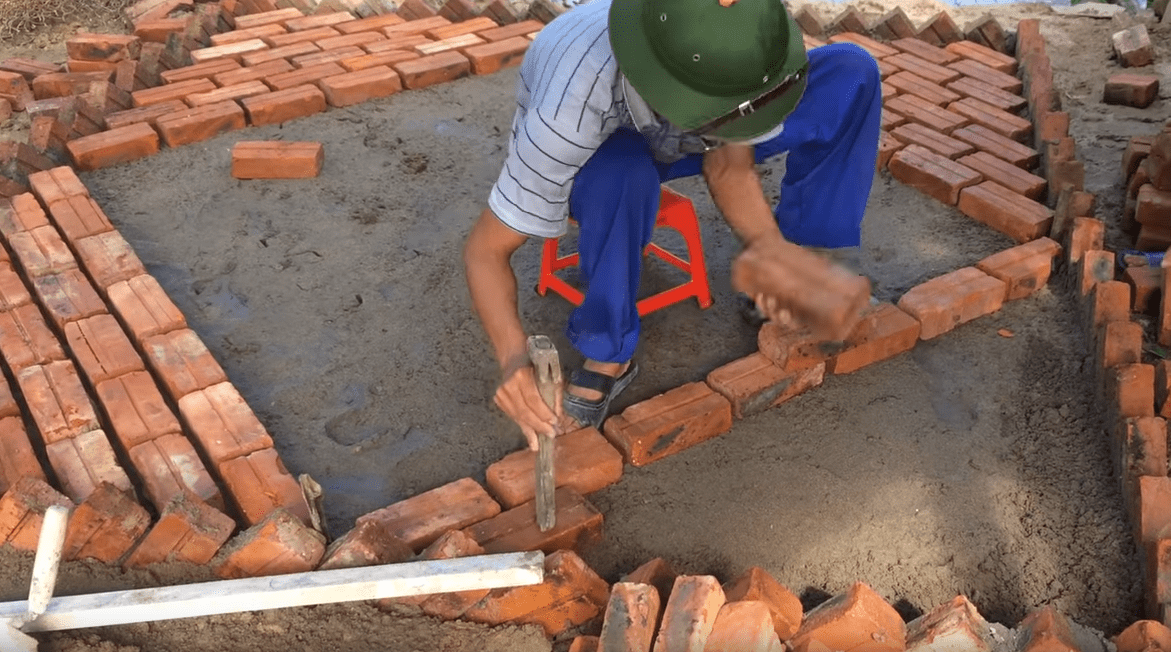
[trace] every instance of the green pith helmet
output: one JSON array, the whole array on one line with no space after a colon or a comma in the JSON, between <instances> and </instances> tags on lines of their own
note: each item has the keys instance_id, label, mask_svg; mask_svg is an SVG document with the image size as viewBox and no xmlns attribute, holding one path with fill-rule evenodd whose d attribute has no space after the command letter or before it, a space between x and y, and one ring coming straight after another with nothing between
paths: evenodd
<instances>
[{"instance_id":1,"label":"green pith helmet","mask_svg":"<svg viewBox=\"0 0 1171 652\"><path fill-rule=\"evenodd\" d=\"M608 20L611 45L622 74L650 107L679 128L725 139L748 140L774 129L794 109L806 86L807 59L802 34L780 0L740 0L724 7L719 0L612 0Z\"/></svg>"}]
</instances>

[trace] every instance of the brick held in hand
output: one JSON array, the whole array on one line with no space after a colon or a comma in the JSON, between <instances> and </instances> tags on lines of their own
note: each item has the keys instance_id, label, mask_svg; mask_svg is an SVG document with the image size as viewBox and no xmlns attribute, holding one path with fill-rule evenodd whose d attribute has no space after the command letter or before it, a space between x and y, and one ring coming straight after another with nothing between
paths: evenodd
<instances>
[{"instance_id":1,"label":"brick held in hand","mask_svg":"<svg viewBox=\"0 0 1171 652\"><path fill-rule=\"evenodd\" d=\"M978 269L1006 283L1005 300L1015 300L1032 294L1045 285L1051 272L1053 259L1060 254L1061 248L1059 244L1045 236L1036 240L1004 250L983 259L975 265Z\"/></svg>"},{"instance_id":2,"label":"brick held in hand","mask_svg":"<svg viewBox=\"0 0 1171 652\"><path fill-rule=\"evenodd\" d=\"M984 178L978 172L918 145L908 145L893 155L888 165L888 169L895 178L916 188L925 194L947 204L955 205L958 201L962 190L981 182Z\"/></svg>"},{"instance_id":3,"label":"brick held in hand","mask_svg":"<svg viewBox=\"0 0 1171 652\"><path fill-rule=\"evenodd\" d=\"M131 463L142 482L143 490L147 498L158 510L163 510L178 494L189 493L198 498L214 509L222 511L226 508L224 498L190 441L183 434L173 433L154 437L132 447L128 447Z\"/></svg>"},{"instance_id":4,"label":"brick held in hand","mask_svg":"<svg viewBox=\"0 0 1171 652\"><path fill-rule=\"evenodd\" d=\"M44 515L50 506L60 506L71 509L75 506L71 500L54 489L44 480L33 477L25 477L20 479L0 497L0 541L20 550L36 552Z\"/></svg>"},{"instance_id":5,"label":"brick held in hand","mask_svg":"<svg viewBox=\"0 0 1171 652\"><path fill-rule=\"evenodd\" d=\"M1005 283L973 267L966 267L932 279L913 287L901 297L897 304L899 308L915 317L921 324L919 339L927 340L952 330L957 326L1000 309L1005 297Z\"/></svg>"},{"instance_id":6,"label":"brick held in hand","mask_svg":"<svg viewBox=\"0 0 1171 652\"><path fill-rule=\"evenodd\" d=\"M604 434L609 441L622 452L625 460L634 466L643 466L729 431L732 424L731 403L702 382L687 384L629 407L619 415L612 416L604 423Z\"/></svg>"},{"instance_id":7,"label":"brick held in hand","mask_svg":"<svg viewBox=\"0 0 1171 652\"><path fill-rule=\"evenodd\" d=\"M599 490L616 482L621 478L623 467L622 456L595 428L587 427L558 437L554 451L554 476L558 486L570 486L583 495ZM486 486L505 508L514 508L535 498L535 452L527 449L509 454L486 469Z\"/></svg>"},{"instance_id":8,"label":"brick held in hand","mask_svg":"<svg viewBox=\"0 0 1171 652\"><path fill-rule=\"evenodd\" d=\"M961 212L1020 242L1027 242L1047 234L1053 218L1052 211L1044 205L1016 193L993 181L984 182L961 191L958 206Z\"/></svg>"},{"instance_id":9,"label":"brick held in hand","mask_svg":"<svg viewBox=\"0 0 1171 652\"><path fill-rule=\"evenodd\" d=\"M401 539L418 552L450 530L463 528L500 514L500 507L478 483L470 478L464 478L419 494L359 517L358 522L370 520L381 522L392 534Z\"/></svg>"},{"instance_id":10,"label":"brick held in hand","mask_svg":"<svg viewBox=\"0 0 1171 652\"><path fill-rule=\"evenodd\" d=\"M211 562L213 572L225 579L266 576L310 571L319 563L325 552L325 540L324 536L284 509L277 509L260 522L240 534L223 547Z\"/></svg>"},{"instance_id":11,"label":"brick held in hand","mask_svg":"<svg viewBox=\"0 0 1171 652\"><path fill-rule=\"evenodd\" d=\"M104 483L109 483L124 491L132 492L133 488L125 471L119 464L106 434L101 430L90 430L74 437L47 444L45 448L47 457L64 493L76 502L83 502Z\"/></svg>"},{"instance_id":12,"label":"brick held in hand","mask_svg":"<svg viewBox=\"0 0 1171 652\"><path fill-rule=\"evenodd\" d=\"M311 522L309 507L299 482L288 472L276 451L270 447L243 456L220 462L217 468L230 497L247 523L252 524L257 523L278 508L291 514L306 524Z\"/></svg>"}]
</instances>

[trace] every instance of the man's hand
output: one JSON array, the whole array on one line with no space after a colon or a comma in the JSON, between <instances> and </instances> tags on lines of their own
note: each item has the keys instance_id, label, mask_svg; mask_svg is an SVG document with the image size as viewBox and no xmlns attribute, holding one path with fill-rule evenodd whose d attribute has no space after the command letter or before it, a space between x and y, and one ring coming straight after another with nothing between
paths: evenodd
<instances>
[{"instance_id":1,"label":"man's hand","mask_svg":"<svg viewBox=\"0 0 1171 652\"><path fill-rule=\"evenodd\" d=\"M556 436L562 434L562 387L556 387L555 409L550 409L541 396L536 383L534 371L526 356L524 362L517 361L505 369L502 383L498 387L494 396L495 403L503 411L520 427L528 443L530 450L537 450L537 434Z\"/></svg>"}]
</instances>

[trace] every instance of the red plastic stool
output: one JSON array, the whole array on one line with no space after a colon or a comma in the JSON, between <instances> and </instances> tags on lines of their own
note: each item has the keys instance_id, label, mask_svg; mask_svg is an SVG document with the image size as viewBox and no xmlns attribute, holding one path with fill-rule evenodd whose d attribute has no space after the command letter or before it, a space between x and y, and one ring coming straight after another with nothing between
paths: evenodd
<instances>
[{"instance_id":1,"label":"red plastic stool","mask_svg":"<svg viewBox=\"0 0 1171 652\"><path fill-rule=\"evenodd\" d=\"M688 274L690 278L685 283L637 301L638 314L643 316L674 303L695 297L701 309L706 309L713 303L708 282L698 221L691 200L663 186L661 190L660 206L654 227L672 227L683 237L688 249L688 260L682 259L652 242L644 249L644 255L653 254ZM550 238L545 241L542 257L540 278L537 287L538 295L545 296L548 290L552 290L573 304L580 305L584 298L583 293L556 275L558 270L578 265L579 253L574 253L563 257L558 255L559 238Z\"/></svg>"}]
</instances>

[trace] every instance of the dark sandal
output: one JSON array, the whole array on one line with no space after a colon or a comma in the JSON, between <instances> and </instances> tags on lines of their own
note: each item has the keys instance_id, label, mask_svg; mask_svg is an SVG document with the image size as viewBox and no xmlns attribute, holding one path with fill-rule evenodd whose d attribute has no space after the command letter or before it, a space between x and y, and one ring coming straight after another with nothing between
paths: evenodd
<instances>
[{"instance_id":1,"label":"dark sandal","mask_svg":"<svg viewBox=\"0 0 1171 652\"><path fill-rule=\"evenodd\" d=\"M569 385L600 392L604 396L597 400L588 400L565 392L563 396L563 410L582 427L589 426L599 428L608 414L610 404L630 383L638 372L637 363L632 362L628 369L620 376L615 378L583 368L572 371Z\"/></svg>"}]
</instances>

